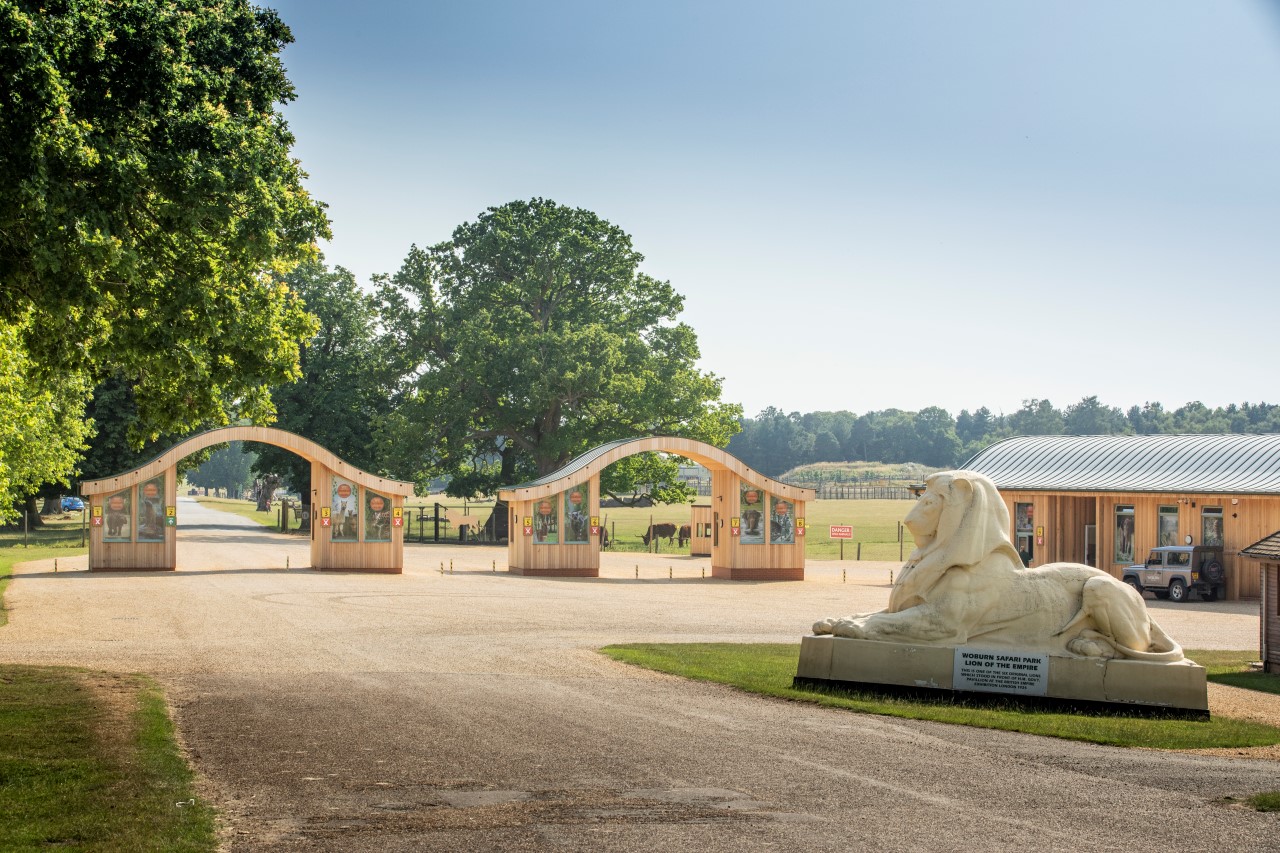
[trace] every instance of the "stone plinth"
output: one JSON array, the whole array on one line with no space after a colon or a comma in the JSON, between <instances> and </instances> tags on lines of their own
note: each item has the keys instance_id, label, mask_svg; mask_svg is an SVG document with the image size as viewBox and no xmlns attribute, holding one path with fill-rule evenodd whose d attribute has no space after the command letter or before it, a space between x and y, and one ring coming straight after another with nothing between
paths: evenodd
<instances>
[{"instance_id":1,"label":"stone plinth","mask_svg":"<svg viewBox=\"0 0 1280 853\"><path fill-rule=\"evenodd\" d=\"M1024 698L1186 712L1207 717L1207 682L1204 668L1188 660L1169 663L1119 659L1108 660L1020 653L1016 650L973 647L929 646L823 636L803 637L796 682L868 687L882 686L957 694L995 694ZM983 665L991 667L989 680L983 681Z\"/></svg>"}]
</instances>

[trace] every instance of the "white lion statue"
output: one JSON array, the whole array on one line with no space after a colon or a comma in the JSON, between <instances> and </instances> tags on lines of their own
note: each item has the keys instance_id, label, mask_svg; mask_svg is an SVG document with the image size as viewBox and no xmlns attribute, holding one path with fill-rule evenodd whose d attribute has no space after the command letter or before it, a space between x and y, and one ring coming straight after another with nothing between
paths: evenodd
<instances>
[{"instance_id":1,"label":"white lion statue","mask_svg":"<svg viewBox=\"0 0 1280 853\"><path fill-rule=\"evenodd\" d=\"M883 611L822 620L814 625L814 633L842 637L934 645L974 645L1086 657L1170 661L1183 660L1182 650L1150 617L1140 594L1103 571L1079 564L1058 563L1026 569L1008 537L1009 513L993 483L984 476L967 470L936 473L927 479L925 491L904 521L917 544L891 591L889 606Z\"/></svg>"}]
</instances>

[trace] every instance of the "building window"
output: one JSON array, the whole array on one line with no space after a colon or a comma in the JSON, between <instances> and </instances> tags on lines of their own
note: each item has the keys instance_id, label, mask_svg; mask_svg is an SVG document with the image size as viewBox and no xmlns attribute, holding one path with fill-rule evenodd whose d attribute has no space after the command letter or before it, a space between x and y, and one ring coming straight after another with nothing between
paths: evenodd
<instances>
[{"instance_id":1,"label":"building window","mask_svg":"<svg viewBox=\"0 0 1280 853\"><path fill-rule=\"evenodd\" d=\"M1223 507L1203 507L1202 512L1202 526L1201 545L1222 547L1224 543L1223 530Z\"/></svg>"},{"instance_id":2,"label":"building window","mask_svg":"<svg viewBox=\"0 0 1280 853\"><path fill-rule=\"evenodd\" d=\"M1157 544L1161 546L1178 545L1178 507L1174 506L1159 506L1158 511L1158 523Z\"/></svg>"},{"instance_id":3,"label":"building window","mask_svg":"<svg viewBox=\"0 0 1280 853\"><path fill-rule=\"evenodd\" d=\"M1114 561L1118 563L1132 563L1134 556L1134 505L1116 505L1115 513Z\"/></svg>"},{"instance_id":4,"label":"building window","mask_svg":"<svg viewBox=\"0 0 1280 853\"><path fill-rule=\"evenodd\" d=\"M1034 541L1033 537L1034 519L1034 507L1032 503L1015 503L1014 521L1016 546L1024 565L1031 565L1034 555Z\"/></svg>"}]
</instances>

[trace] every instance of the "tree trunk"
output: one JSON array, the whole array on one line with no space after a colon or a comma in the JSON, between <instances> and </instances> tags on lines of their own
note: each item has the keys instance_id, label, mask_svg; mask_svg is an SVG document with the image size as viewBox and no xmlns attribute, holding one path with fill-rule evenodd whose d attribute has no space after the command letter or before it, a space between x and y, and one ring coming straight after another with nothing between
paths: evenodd
<instances>
[{"instance_id":1,"label":"tree trunk","mask_svg":"<svg viewBox=\"0 0 1280 853\"><path fill-rule=\"evenodd\" d=\"M28 529L35 529L44 526L37 504L37 498L34 494L27 497L24 503L24 507L28 517ZM21 518L18 523L21 524Z\"/></svg>"},{"instance_id":2,"label":"tree trunk","mask_svg":"<svg viewBox=\"0 0 1280 853\"><path fill-rule=\"evenodd\" d=\"M59 497L45 497L43 505L40 510L40 515L55 515L60 514L62 510L61 505L61 501Z\"/></svg>"},{"instance_id":3,"label":"tree trunk","mask_svg":"<svg viewBox=\"0 0 1280 853\"><path fill-rule=\"evenodd\" d=\"M508 504L499 498L496 502L489 518L483 527L493 542L500 542L506 540L510 537L509 520L510 513ZM511 485L515 475L516 452L514 447L509 445L501 451L501 459L500 482L505 485Z\"/></svg>"},{"instance_id":4,"label":"tree trunk","mask_svg":"<svg viewBox=\"0 0 1280 853\"><path fill-rule=\"evenodd\" d=\"M257 502L257 511L264 512L269 512L271 509L271 504L274 493L281 483L282 479L279 475L273 474L263 476L258 485Z\"/></svg>"}]
</instances>

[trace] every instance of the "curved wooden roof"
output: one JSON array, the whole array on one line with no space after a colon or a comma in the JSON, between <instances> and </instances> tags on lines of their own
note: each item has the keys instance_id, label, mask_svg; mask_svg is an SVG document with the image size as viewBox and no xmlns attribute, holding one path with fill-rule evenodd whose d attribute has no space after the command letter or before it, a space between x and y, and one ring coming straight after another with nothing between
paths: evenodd
<instances>
[{"instance_id":1,"label":"curved wooden roof","mask_svg":"<svg viewBox=\"0 0 1280 853\"><path fill-rule=\"evenodd\" d=\"M236 426L215 429L189 437L137 469L111 477L81 482L80 494L89 495L120 491L159 475L190 454L211 446L236 440L261 442L283 448L310 462L318 462L351 481L385 494L409 497L414 494L412 483L377 476L356 468L314 442L288 431L270 427L252 426Z\"/></svg>"},{"instance_id":2,"label":"curved wooden roof","mask_svg":"<svg viewBox=\"0 0 1280 853\"><path fill-rule=\"evenodd\" d=\"M1160 434L1076 436L1054 435L1013 437L993 444L971 458L961 468L987 475L1000 489L1038 491L1135 492L1180 492L1238 494L1280 494L1280 434Z\"/></svg>"},{"instance_id":3,"label":"curved wooden roof","mask_svg":"<svg viewBox=\"0 0 1280 853\"><path fill-rule=\"evenodd\" d=\"M727 470L734 472L743 480L773 494L796 500L813 500L816 496L815 490L792 485L771 479L755 471L722 449L691 439L671 437L647 437L614 441L592 449L560 469L534 481L500 489L499 496L502 500L531 500L558 493L597 474L610 465L626 457L643 452L661 452L670 453L694 460L712 471Z\"/></svg>"}]
</instances>

